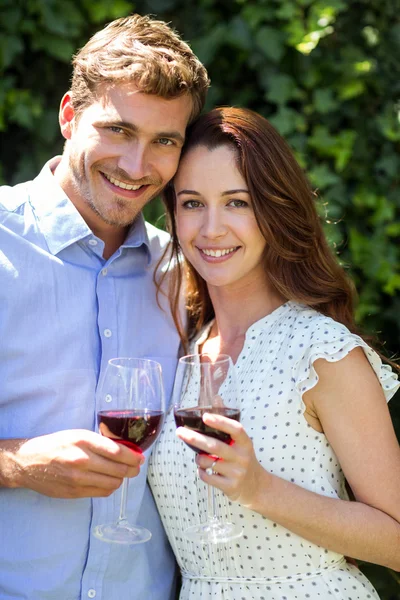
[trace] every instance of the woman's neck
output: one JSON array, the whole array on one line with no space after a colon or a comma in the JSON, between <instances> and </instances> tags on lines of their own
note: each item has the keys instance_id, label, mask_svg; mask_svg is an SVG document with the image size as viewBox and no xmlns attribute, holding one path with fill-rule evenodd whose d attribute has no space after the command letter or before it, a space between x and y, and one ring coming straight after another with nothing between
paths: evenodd
<instances>
[{"instance_id":1,"label":"woman's neck","mask_svg":"<svg viewBox=\"0 0 400 600\"><path fill-rule=\"evenodd\" d=\"M215 321L210 331L210 335L200 350L213 355L220 353L230 354L235 362L243 347L246 333L250 326L263 317L269 314L284 303L286 299L273 289L267 281L264 285L257 282L256 286L250 284L232 289L209 286L209 292L215 313Z\"/></svg>"}]
</instances>

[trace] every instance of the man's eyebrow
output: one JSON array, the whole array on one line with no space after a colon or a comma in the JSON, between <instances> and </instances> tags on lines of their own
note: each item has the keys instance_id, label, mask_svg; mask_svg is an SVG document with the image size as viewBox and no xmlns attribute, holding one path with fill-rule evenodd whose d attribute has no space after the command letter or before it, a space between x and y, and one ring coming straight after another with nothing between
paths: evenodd
<instances>
[{"instance_id":1,"label":"man's eyebrow","mask_svg":"<svg viewBox=\"0 0 400 600\"><path fill-rule=\"evenodd\" d=\"M120 127L129 131L136 133L139 131L139 127L138 127L132 123L121 120L111 120L100 120L96 122L96 126ZM154 137L157 138L169 138L177 140L183 144L186 139L177 131L162 131L156 133Z\"/></svg>"},{"instance_id":2,"label":"man's eyebrow","mask_svg":"<svg viewBox=\"0 0 400 600\"><path fill-rule=\"evenodd\" d=\"M221 194L222 196L226 196L239 193L244 193L249 194L249 191L245 189L233 189L235 190L230 190L226 191ZM177 193L177 196L185 194L197 196L198 196L202 195L198 192L193 190L188 190L184 189Z\"/></svg>"}]
</instances>

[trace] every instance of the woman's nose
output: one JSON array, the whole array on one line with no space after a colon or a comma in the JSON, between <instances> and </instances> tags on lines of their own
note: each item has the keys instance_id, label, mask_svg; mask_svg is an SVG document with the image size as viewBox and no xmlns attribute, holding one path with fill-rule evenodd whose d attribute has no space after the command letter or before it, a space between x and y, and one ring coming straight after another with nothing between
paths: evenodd
<instances>
[{"instance_id":1,"label":"woman's nose","mask_svg":"<svg viewBox=\"0 0 400 600\"><path fill-rule=\"evenodd\" d=\"M223 214L223 211L219 209L208 208L205 212L202 228L202 232L203 236L210 239L214 239L222 236L226 234L227 228Z\"/></svg>"}]
</instances>

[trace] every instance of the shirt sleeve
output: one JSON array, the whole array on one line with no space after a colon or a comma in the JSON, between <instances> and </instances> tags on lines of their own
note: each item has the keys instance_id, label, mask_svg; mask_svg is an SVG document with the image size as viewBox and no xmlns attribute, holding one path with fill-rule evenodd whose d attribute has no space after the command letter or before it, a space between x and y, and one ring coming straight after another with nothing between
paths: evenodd
<instances>
[{"instance_id":1,"label":"shirt sleeve","mask_svg":"<svg viewBox=\"0 0 400 600\"><path fill-rule=\"evenodd\" d=\"M292 376L295 383L295 387L301 399L303 410L305 410L305 405L302 399L304 393L314 387L319 379L313 363L318 359L324 359L330 362L336 362L344 358L356 347L361 347L365 354L382 387L387 403L392 398L400 386L398 375L394 373L390 366L382 363L380 356L359 336L350 332L346 327L330 319L317 323L310 334L308 345L304 344L305 351L294 364Z\"/></svg>"}]
</instances>

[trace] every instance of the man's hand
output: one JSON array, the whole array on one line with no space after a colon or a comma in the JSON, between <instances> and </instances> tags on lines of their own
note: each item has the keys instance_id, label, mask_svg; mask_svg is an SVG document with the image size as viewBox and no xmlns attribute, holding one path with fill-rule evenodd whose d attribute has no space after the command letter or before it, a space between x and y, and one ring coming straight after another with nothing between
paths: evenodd
<instances>
[{"instance_id":1,"label":"man's hand","mask_svg":"<svg viewBox=\"0 0 400 600\"><path fill-rule=\"evenodd\" d=\"M77 429L63 431L26 440L10 440L1 442L0 449L3 486L13 488L27 488L47 496L59 498L107 497L120 486L124 477L133 477L137 476L144 461L144 457L128 448L89 430Z\"/></svg>"}]
</instances>

